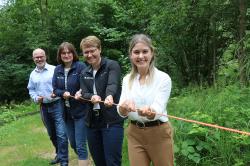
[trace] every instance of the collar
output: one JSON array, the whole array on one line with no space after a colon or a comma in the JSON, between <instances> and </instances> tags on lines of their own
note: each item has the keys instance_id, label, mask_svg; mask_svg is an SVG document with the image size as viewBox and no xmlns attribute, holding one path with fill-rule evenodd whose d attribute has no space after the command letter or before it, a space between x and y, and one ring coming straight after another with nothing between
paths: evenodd
<instances>
[{"instance_id":1,"label":"collar","mask_svg":"<svg viewBox=\"0 0 250 166\"><path fill-rule=\"evenodd\" d=\"M45 70L48 70L49 66L46 62L45 65L42 69L39 69L36 65L35 71L37 72L41 72Z\"/></svg>"},{"instance_id":2,"label":"collar","mask_svg":"<svg viewBox=\"0 0 250 166\"><path fill-rule=\"evenodd\" d=\"M61 64L60 63L58 70L58 72L63 73L64 73L64 66ZM70 69L70 70L78 68L77 67L77 61L74 62L73 61Z\"/></svg>"},{"instance_id":3,"label":"collar","mask_svg":"<svg viewBox=\"0 0 250 166\"><path fill-rule=\"evenodd\" d=\"M101 70L102 67L107 63L107 59L102 57L101 58L100 67L97 71ZM88 70L88 73L93 73L93 69L91 65L89 65L88 68L87 72Z\"/></svg>"}]
</instances>

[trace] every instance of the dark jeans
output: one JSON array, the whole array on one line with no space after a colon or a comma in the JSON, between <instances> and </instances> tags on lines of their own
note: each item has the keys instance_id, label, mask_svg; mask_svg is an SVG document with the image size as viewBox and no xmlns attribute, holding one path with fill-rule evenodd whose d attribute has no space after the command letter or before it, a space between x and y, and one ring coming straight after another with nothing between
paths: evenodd
<instances>
[{"instance_id":1,"label":"dark jeans","mask_svg":"<svg viewBox=\"0 0 250 166\"><path fill-rule=\"evenodd\" d=\"M61 164L67 164L68 162L68 139L66 133L66 128L64 118L63 108L62 101L60 100L58 101L57 101L52 104L42 104L43 110L45 109L49 118L51 123L51 126L49 126L53 129L50 131L48 131L48 133L52 132L52 137L54 140L54 131L56 134L56 142L57 152L57 156L59 159Z\"/></svg>"},{"instance_id":2,"label":"dark jeans","mask_svg":"<svg viewBox=\"0 0 250 166\"><path fill-rule=\"evenodd\" d=\"M72 147L77 155L79 160L84 160L88 159L87 140L86 125L85 127L84 117L76 118L72 117L70 113L68 112L71 111L67 108L66 107L67 112L66 121L67 132L69 139L71 147Z\"/></svg>"},{"instance_id":3,"label":"dark jeans","mask_svg":"<svg viewBox=\"0 0 250 166\"><path fill-rule=\"evenodd\" d=\"M56 156L58 151L57 146L56 135L56 131L54 122L52 118L48 112L48 110L47 106L46 106L42 104L41 105L41 111L40 109L41 116L43 123L46 128L50 139L55 149L56 154Z\"/></svg>"},{"instance_id":4,"label":"dark jeans","mask_svg":"<svg viewBox=\"0 0 250 166\"><path fill-rule=\"evenodd\" d=\"M120 124L113 124L105 127L99 128L87 128L87 134L89 149L93 159L96 166L121 166L121 164L122 154L121 156L122 150L123 135L124 130L123 127L123 123L118 123Z\"/></svg>"}]
</instances>

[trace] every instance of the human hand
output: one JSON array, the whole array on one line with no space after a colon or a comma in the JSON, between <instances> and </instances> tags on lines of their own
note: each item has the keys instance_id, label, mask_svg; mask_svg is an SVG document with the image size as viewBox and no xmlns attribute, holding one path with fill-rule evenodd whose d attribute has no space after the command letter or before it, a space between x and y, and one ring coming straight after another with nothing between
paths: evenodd
<instances>
[{"instance_id":1,"label":"human hand","mask_svg":"<svg viewBox=\"0 0 250 166\"><path fill-rule=\"evenodd\" d=\"M38 96L37 101L39 102L37 103L42 103L43 101L43 97L42 96Z\"/></svg>"},{"instance_id":2,"label":"human hand","mask_svg":"<svg viewBox=\"0 0 250 166\"><path fill-rule=\"evenodd\" d=\"M112 95L110 95L106 97L104 103L105 106L110 107L112 106L114 102L113 99Z\"/></svg>"},{"instance_id":3,"label":"human hand","mask_svg":"<svg viewBox=\"0 0 250 166\"><path fill-rule=\"evenodd\" d=\"M51 98L55 98L56 96L52 91L51 97L50 95Z\"/></svg>"},{"instance_id":4,"label":"human hand","mask_svg":"<svg viewBox=\"0 0 250 166\"><path fill-rule=\"evenodd\" d=\"M99 103L101 101L101 97L97 95L93 95L91 98L91 102L94 104Z\"/></svg>"},{"instance_id":5,"label":"human hand","mask_svg":"<svg viewBox=\"0 0 250 166\"><path fill-rule=\"evenodd\" d=\"M121 115L126 116L127 116L129 112L136 112L136 110L134 102L131 100L127 100L123 101L120 105L119 103L119 111Z\"/></svg>"},{"instance_id":6,"label":"human hand","mask_svg":"<svg viewBox=\"0 0 250 166\"><path fill-rule=\"evenodd\" d=\"M82 93L82 89L78 90L75 94L74 98L77 100L79 100L82 96L81 91Z\"/></svg>"},{"instance_id":7,"label":"human hand","mask_svg":"<svg viewBox=\"0 0 250 166\"><path fill-rule=\"evenodd\" d=\"M147 117L149 119L154 119L154 118L156 114L156 112L152 110L149 106L144 106L146 107L143 107L138 110L138 114L141 116Z\"/></svg>"},{"instance_id":8,"label":"human hand","mask_svg":"<svg viewBox=\"0 0 250 166\"><path fill-rule=\"evenodd\" d=\"M71 95L69 95L71 94L67 91L63 93L63 98L65 99L69 99Z\"/></svg>"}]
</instances>

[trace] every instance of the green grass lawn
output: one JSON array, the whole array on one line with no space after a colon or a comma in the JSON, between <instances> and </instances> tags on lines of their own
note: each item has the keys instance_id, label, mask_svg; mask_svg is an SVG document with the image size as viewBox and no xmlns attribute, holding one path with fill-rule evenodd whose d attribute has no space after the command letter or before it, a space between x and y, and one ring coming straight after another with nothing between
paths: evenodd
<instances>
[{"instance_id":1,"label":"green grass lawn","mask_svg":"<svg viewBox=\"0 0 250 166\"><path fill-rule=\"evenodd\" d=\"M25 117L4 126L0 127L0 165L3 166L43 166L48 165L49 161L54 158L54 152L53 147L50 141L46 131L41 121L39 113L35 115ZM70 150L70 166L77 166L77 158L71 148ZM124 166L128 165L127 152L127 148L126 143L124 143L123 162Z\"/></svg>"},{"instance_id":2,"label":"green grass lawn","mask_svg":"<svg viewBox=\"0 0 250 166\"><path fill-rule=\"evenodd\" d=\"M0 165L7 166L32 166L36 165L37 166L41 166L48 165L49 161L54 158L54 150L46 131L41 121L39 114L34 115L25 117L4 126L0 127ZM70 165L77 165L77 159L71 148L70 153Z\"/></svg>"}]
</instances>

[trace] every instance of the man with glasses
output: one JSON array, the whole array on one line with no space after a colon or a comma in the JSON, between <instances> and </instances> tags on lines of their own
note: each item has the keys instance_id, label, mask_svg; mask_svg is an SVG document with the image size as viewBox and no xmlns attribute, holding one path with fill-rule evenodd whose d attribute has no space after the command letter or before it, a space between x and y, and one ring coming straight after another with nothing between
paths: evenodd
<instances>
[{"instance_id":1,"label":"man with glasses","mask_svg":"<svg viewBox=\"0 0 250 166\"><path fill-rule=\"evenodd\" d=\"M60 107L61 109L61 101L59 97L55 98L51 97L53 89L52 86L52 79L54 72L55 66L51 65L46 62L46 55L43 49L38 48L33 51L33 60L37 67L31 72L27 89L28 87L30 97L32 98L34 102L40 104L40 111L42 120L46 128L51 141L55 148L56 155L54 160L51 161L50 164L56 164L60 162L60 158L67 158L64 160L68 160L66 152L60 152L63 150L57 146L60 145L61 147L61 141L58 141L59 133L67 139L63 117L62 115L56 112L61 112Z\"/></svg>"}]
</instances>

